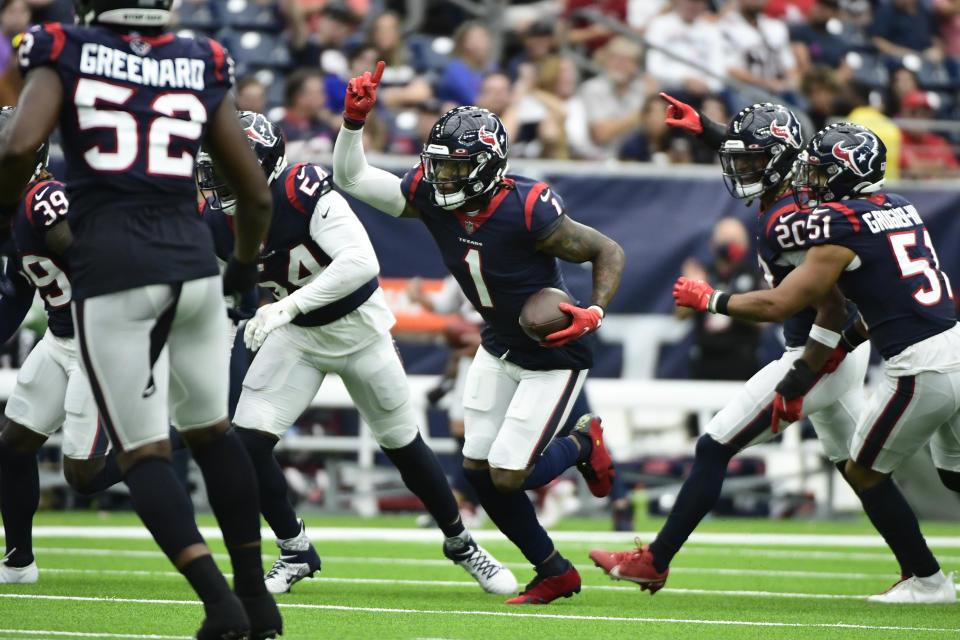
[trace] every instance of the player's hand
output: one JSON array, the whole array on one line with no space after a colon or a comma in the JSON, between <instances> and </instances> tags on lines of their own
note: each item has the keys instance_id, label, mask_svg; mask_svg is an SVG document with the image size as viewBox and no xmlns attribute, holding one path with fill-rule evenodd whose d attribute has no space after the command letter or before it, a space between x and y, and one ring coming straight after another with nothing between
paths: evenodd
<instances>
[{"instance_id":1,"label":"player's hand","mask_svg":"<svg viewBox=\"0 0 960 640\"><path fill-rule=\"evenodd\" d=\"M819 377L802 358L796 360L791 368L778 384L773 402L773 411L771 419L771 428L774 433L778 433L781 419L789 424L802 418L802 406L805 395L815 384Z\"/></svg>"},{"instance_id":2,"label":"player's hand","mask_svg":"<svg viewBox=\"0 0 960 640\"><path fill-rule=\"evenodd\" d=\"M362 124L373 107L376 100L376 90L382 76L386 64L382 60L377 63L376 71L372 74L366 71L362 76L353 77L348 83L344 105L343 117L347 120L358 124Z\"/></svg>"},{"instance_id":3,"label":"player's hand","mask_svg":"<svg viewBox=\"0 0 960 640\"><path fill-rule=\"evenodd\" d=\"M242 263L232 254L223 273L223 294L229 296L235 294L241 294L255 289L259 278L256 260L251 263Z\"/></svg>"},{"instance_id":4,"label":"player's hand","mask_svg":"<svg viewBox=\"0 0 960 640\"><path fill-rule=\"evenodd\" d=\"M291 297L286 297L277 302L260 307L252 319L247 322L244 331L244 343L249 350L258 351L270 333L280 327L290 323L299 313L299 309Z\"/></svg>"},{"instance_id":5,"label":"player's hand","mask_svg":"<svg viewBox=\"0 0 960 640\"><path fill-rule=\"evenodd\" d=\"M693 309L699 312L703 312L707 310L710 299L714 292L713 287L703 280L696 280L683 277L679 277L673 288L673 295L676 305Z\"/></svg>"},{"instance_id":6,"label":"player's hand","mask_svg":"<svg viewBox=\"0 0 960 640\"><path fill-rule=\"evenodd\" d=\"M828 359L821 369L821 374L824 375L832 373L837 369L845 358L848 352L843 346L838 345L831 353Z\"/></svg>"},{"instance_id":7,"label":"player's hand","mask_svg":"<svg viewBox=\"0 0 960 640\"><path fill-rule=\"evenodd\" d=\"M540 345L552 348L561 346L596 330L601 325L603 317L603 311L598 305L593 305L585 309L566 303L558 304L560 310L571 315L573 319L569 327L560 331L549 334Z\"/></svg>"},{"instance_id":8,"label":"player's hand","mask_svg":"<svg viewBox=\"0 0 960 640\"><path fill-rule=\"evenodd\" d=\"M256 289L252 289L244 293L235 294L229 302L227 309L228 318L233 321L234 324L238 324L242 321L252 318L258 310L259 298L259 294Z\"/></svg>"},{"instance_id":9,"label":"player's hand","mask_svg":"<svg viewBox=\"0 0 960 640\"><path fill-rule=\"evenodd\" d=\"M666 111L666 124L672 127L681 129L695 135L699 135L703 133L703 126L698 111L693 107L661 91L658 95L669 104Z\"/></svg>"}]
</instances>

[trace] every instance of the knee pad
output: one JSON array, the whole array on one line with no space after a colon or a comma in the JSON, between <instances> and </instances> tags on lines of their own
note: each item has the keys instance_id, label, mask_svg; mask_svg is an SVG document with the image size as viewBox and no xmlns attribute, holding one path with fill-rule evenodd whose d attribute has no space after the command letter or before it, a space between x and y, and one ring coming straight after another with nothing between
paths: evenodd
<instances>
[{"instance_id":1,"label":"knee pad","mask_svg":"<svg viewBox=\"0 0 960 640\"><path fill-rule=\"evenodd\" d=\"M375 439L380 447L384 449L399 449L407 446L413 442L417 437L419 433L417 426L413 423L399 424L370 425L372 431Z\"/></svg>"},{"instance_id":2,"label":"knee pad","mask_svg":"<svg viewBox=\"0 0 960 640\"><path fill-rule=\"evenodd\" d=\"M952 491L960 493L960 472L944 470L938 468L937 471L943 485Z\"/></svg>"}]
</instances>

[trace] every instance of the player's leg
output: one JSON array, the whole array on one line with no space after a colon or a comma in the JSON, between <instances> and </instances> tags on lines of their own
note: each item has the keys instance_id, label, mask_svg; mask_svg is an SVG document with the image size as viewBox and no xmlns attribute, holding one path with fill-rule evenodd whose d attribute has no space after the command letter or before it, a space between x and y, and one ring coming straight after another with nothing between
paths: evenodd
<instances>
[{"instance_id":1,"label":"player's leg","mask_svg":"<svg viewBox=\"0 0 960 640\"><path fill-rule=\"evenodd\" d=\"M956 413L937 431L931 442L931 451L934 462L943 485L952 491L960 493L960 413Z\"/></svg>"},{"instance_id":2,"label":"player's leg","mask_svg":"<svg viewBox=\"0 0 960 640\"><path fill-rule=\"evenodd\" d=\"M265 578L266 588L273 593L285 593L298 581L315 574L321 567L321 561L290 501L286 479L274 453L276 444L290 426L308 407L326 375L312 362L308 353L309 343L301 339L306 329L288 325L271 332L254 359L246 375L234 419L237 434L249 454L256 472L260 493L259 508L275 535L280 554Z\"/></svg>"},{"instance_id":3,"label":"player's leg","mask_svg":"<svg viewBox=\"0 0 960 640\"><path fill-rule=\"evenodd\" d=\"M890 475L899 464L927 442L940 426L956 412L957 402L953 385L960 381L960 375L925 372L914 376L892 377L885 375L871 398L858 424L850 446L851 452L846 467L846 475L874 525L903 564L907 576L886 592L869 599L880 602L952 602L957 599L951 582L947 590L947 579L925 541L914 512L897 488Z\"/></svg>"},{"instance_id":4,"label":"player's leg","mask_svg":"<svg viewBox=\"0 0 960 640\"><path fill-rule=\"evenodd\" d=\"M229 353L227 318L221 292L222 284L218 276L184 282L168 339L170 392L169 400L171 421L180 431L203 475L209 502L220 527L233 569L234 588L250 619L252 637L272 637L282 631L282 619L264 584L261 553L257 482L254 467L239 438L232 431L227 417Z\"/></svg>"},{"instance_id":5,"label":"player's leg","mask_svg":"<svg viewBox=\"0 0 960 640\"><path fill-rule=\"evenodd\" d=\"M83 364L104 426L118 455L118 461L138 514L166 555L188 580L204 604L206 617L197 638L214 637L229 631L248 632L250 623L242 606L216 565L193 520L189 497L176 478L170 460L168 420L169 363L165 343L176 313L180 285L152 285L73 302L74 323Z\"/></svg>"},{"instance_id":6,"label":"player's leg","mask_svg":"<svg viewBox=\"0 0 960 640\"><path fill-rule=\"evenodd\" d=\"M39 577L32 550L32 521L39 503L39 479L37 461L37 453L47 438L55 432L63 422L64 414L62 398L67 385L67 377L57 358L57 339L47 333L27 357L18 373L16 385L7 403L5 411L7 420L0 435L0 508L5 532L6 552L0 564L0 583L20 582L35 583Z\"/></svg>"},{"instance_id":7,"label":"player's leg","mask_svg":"<svg viewBox=\"0 0 960 640\"><path fill-rule=\"evenodd\" d=\"M499 594L514 593L517 585L515 577L473 540L462 521L457 503L444 472L434 452L424 443L409 401L410 392L404 369L389 334L384 334L374 343L347 357L338 372L364 420L370 427L379 445L400 473L404 483L424 504L445 536L444 554L472 574L486 591Z\"/></svg>"}]
</instances>

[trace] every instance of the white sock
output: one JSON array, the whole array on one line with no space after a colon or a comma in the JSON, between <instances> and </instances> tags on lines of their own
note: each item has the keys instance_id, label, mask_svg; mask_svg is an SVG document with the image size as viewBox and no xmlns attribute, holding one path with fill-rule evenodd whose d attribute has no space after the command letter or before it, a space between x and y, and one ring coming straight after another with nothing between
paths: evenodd
<instances>
[{"instance_id":1,"label":"white sock","mask_svg":"<svg viewBox=\"0 0 960 640\"><path fill-rule=\"evenodd\" d=\"M445 548L449 550L457 549L461 549L469 544L472 538L468 530L466 528L459 534L455 536L446 538L444 544Z\"/></svg>"}]
</instances>

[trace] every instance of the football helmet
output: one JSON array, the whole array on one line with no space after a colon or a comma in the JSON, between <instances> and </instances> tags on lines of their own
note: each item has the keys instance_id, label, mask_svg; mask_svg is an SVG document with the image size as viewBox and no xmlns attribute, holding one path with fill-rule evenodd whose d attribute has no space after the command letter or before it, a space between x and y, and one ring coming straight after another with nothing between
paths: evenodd
<instances>
[{"instance_id":1,"label":"football helmet","mask_svg":"<svg viewBox=\"0 0 960 640\"><path fill-rule=\"evenodd\" d=\"M794 198L799 207L817 207L822 202L835 201L874 193L882 188L885 182L886 148L878 136L865 127L855 124L841 122L830 125L816 133L807 146L799 155L793 180Z\"/></svg>"},{"instance_id":2,"label":"football helmet","mask_svg":"<svg viewBox=\"0 0 960 640\"><path fill-rule=\"evenodd\" d=\"M272 184L287 166L284 138L280 129L263 115L252 111L239 111L238 117L248 142L255 153L267 179L268 184ZM230 188L218 173L209 154L201 151L197 157L196 183L202 194L213 196L209 206L214 209L232 213L236 200Z\"/></svg>"},{"instance_id":3,"label":"football helmet","mask_svg":"<svg viewBox=\"0 0 960 640\"><path fill-rule=\"evenodd\" d=\"M31 178L31 182L37 179L39 176L47 167L49 159L49 141L45 139L36 151L34 161L34 169ZM5 106L0 109L0 130L7 126L16 109L14 106Z\"/></svg>"},{"instance_id":4,"label":"football helmet","mask_svg":"<svg viewBox=\"0 0 960 640\"><path fill-rule=\"evenodd\" d=\"M91 24L95 23L111 25L146 28L159 28L167 25L170 20L173 0L74 0L77 21L83 24Z\"/></svg>"},{"instance_id":5,"label":"football helmet","mask_svg":"<svg viewBox=\"0 0 960 640\"><path fill-rule=\"evenodd\" d=\"M721 144L719 152L726 187L732 196L739 199L752 200L778 187L788 178L797 155L802 147L801 125L796 115L784 106L771 103L760 103L745 108L739 112L731 122Z\"/></svg>"},{"instance_id":6,"label":"football helmet","mask_svg":"<svg viewBox=\"0 0 960 640\"><path fill-rule=\"evenodd\" d=\"M459 106L442 115L432 128L421 155L423 179L434 187L434 200L437 205L448 210L456 209L468 201L488 193L499 183L507 168L508 137L503 124L498 116L488 110L473 106Z\"/></svg>"}]
</instances>

